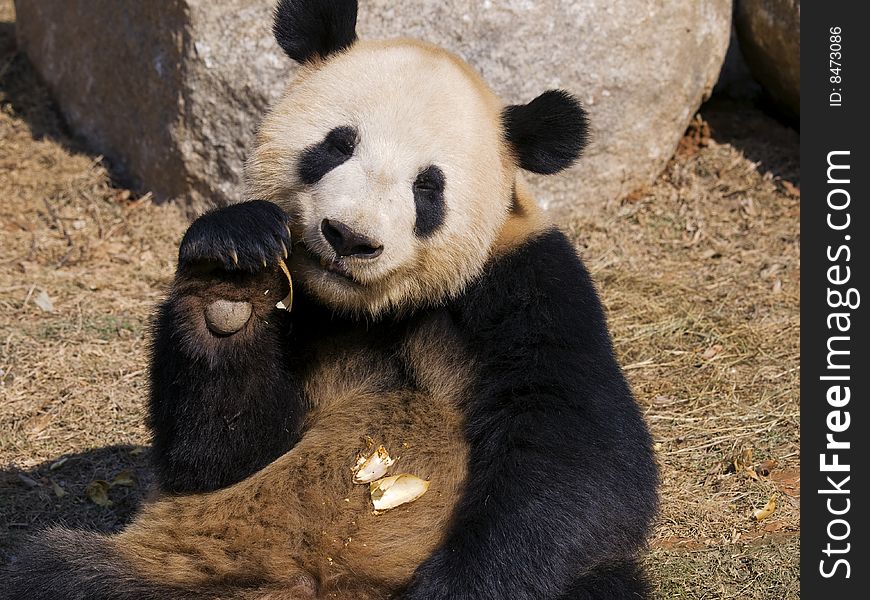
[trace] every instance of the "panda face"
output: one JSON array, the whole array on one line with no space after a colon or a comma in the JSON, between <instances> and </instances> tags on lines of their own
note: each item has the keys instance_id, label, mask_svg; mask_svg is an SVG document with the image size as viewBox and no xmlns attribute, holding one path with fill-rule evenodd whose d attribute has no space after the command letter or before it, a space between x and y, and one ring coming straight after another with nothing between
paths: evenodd
<instances>
[{"instance_id":1,"label":"panda face","mask_svg":"<svg viewBox=\"0 0 870 600\"><path fill-rule=\"evenodd\" d=\"M274 201L290 213L295 241L290 267L307 291L341 312L376 316L389 309L400 310L437 302L456 294L482 269L509 210L516 165L503 136L501 102L465 64L447 52L419 42L404 40L387 42L357 42L348 50L306 66L263 122L247 172L251 197Z\"/></svg>"}]
</instances>

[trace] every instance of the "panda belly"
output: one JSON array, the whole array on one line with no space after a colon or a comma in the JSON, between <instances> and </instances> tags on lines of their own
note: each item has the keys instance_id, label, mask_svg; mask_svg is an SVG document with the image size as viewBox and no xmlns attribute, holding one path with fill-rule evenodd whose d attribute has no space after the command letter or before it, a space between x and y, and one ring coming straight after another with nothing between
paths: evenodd
<instances>
[{"instance_id":1,"label":"panda belly","mask_svg":"<svg viewBox=\"0 0 870 600\"><path fill-rule=\"evenodd\" d=\"M306 377L307 396L312 405L303 437L289 452L239 484L209 494L170 498L154 503L115 543L140 575L177 586L201 590L217 587L223 590L217 597L288 598L385 598L407 585L415 569L437 548L462 492L468 464L459 405L463 378L445 364L437 364L443 349L434 352L418 339L403 346L412 360L430 367L429 386L405 385L385 388L384 382L399 382L389 360L363 346L355 348L344 341L318 353ZM387 474L409 473L431 482L428 491L416 500L378 514L374 513L368 484L354 484L352 469L360 455L367 456L382 444L396 460ZM432 371L445 378L443 385L432 381Z\"/></svg>"}]
</instances>

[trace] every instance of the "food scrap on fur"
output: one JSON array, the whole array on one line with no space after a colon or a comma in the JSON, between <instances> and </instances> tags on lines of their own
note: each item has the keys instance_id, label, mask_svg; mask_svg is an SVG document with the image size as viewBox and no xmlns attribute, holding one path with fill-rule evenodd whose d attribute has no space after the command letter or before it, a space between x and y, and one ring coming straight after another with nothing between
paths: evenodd
<instances>
[{"instance_id":1,"label":"food scrap on fur","mask_svg":"<svg viewBox=\"0 0 870 600\"><path fill-rule=\"evenodd\" d=\"M401 474L395 476L387 477L370 483L370 493L374 508L376 512L385 511L416 500L427 492L430 482L410 474Z\"/></svg>"},{"instance_id":2,"label":"food scrap on fur","mask_svg":"<svg viewBox=\"0 0 870 600\"><path fill-rule=\"evenodd\" d=\"M289 290L287 296L281 300L276 305L277 308L282 310L291 311L293 302L293 284L291 275L284 261L279 259L278 264L288 280Z\"/></svg>"},{"instance_id":3,"label":"food scrap on fur","mask_svg":"<svg viewBox=\"0 0 870 600\"><path fill-rule=\"evenodd\" d=\"M354 474L353 479L354 483L361 484L369 483L381 478L386 475L388 468L396 462L389 454L385 447L381 445L368 457L360 456L356 464L353 469Z\"/></svg>"},{"instance_id":4,"label":"food scrap on fur","mask_svg":"<svg viewBox=\"0 0 870 600\"><path fill-rule=\"evenodd\" d=\"M364 440L368 448L369 454L359 453L355 464L352 468L354 484L369 484L370 495L373 505L375 514L415 501L428 491L430 482L408 473L385 477L388 470L397 460L392 458L384 445L378 445L372 452L375 442L371 437L365 436Z\"/></svg>"}]
</instances>

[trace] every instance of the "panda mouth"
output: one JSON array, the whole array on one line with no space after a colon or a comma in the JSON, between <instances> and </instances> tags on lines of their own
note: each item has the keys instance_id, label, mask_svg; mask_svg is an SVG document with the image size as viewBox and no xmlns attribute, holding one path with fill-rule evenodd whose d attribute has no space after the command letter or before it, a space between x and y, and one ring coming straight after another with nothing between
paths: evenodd
<instances>
[{"instance_id":1,"label":"panda mouth","mask_svg":"<svg viewBox=\"0 0 870 600\"><path fill-rule=\"evenodd\" d=\"M317 263L322 270L343 280L349 283L357 285L361 285L355 278L349 268L343 262L340 258L326 258L313 250L305 244L302 244L306 254L312 263Z\"/></svg>"},{"instance_id":2,"label":"panda mouth","mask_svg":"<svg viewBox=\"0 0 870 600\"><path fill-rule=\"evenodd\" d=\"M330 273L341 277L353 283L357 283L349 269L338 259L329 259L321 257L318 257L321 268Z\"/></svg>"}]
</instances>

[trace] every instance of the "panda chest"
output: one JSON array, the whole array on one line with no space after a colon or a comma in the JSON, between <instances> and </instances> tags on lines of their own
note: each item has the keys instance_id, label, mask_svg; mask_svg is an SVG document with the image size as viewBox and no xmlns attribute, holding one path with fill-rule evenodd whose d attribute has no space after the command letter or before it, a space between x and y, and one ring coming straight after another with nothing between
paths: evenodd
<instances>
[{"instance_id":1,"label":"panda chest","mask_svg":"<svg viewBox=\"0 0 870 600\"><path fill-rule=\"evenodd\" d=\"M348 433L383 441L387 438L406 444L448 436L461 438L462 418L461 410L467 387L462 382L468 378L460 365L447 364L444 348L438 348L435 341L412 334L396 339L388 339L362 334L351 334L321 341L316 345L304 377L306 399L309 409L306 430L323 427L348 429Z\"/></svg>"},{"instance_id":2,"label":"panda chest","mask_svg":"<svg viewBox=\"0 0 870 600\"><path fill-rule=\"evenodd\" d=\"M342 464L336 466L346 471L352 469L357 461L370 455L382 446L394 462L387 474L409 473L428 481L437 489L443 485L453 494L458 481L464 478L467 455L462 408L467 398L469 374L467 365L456 359L461 355L454 340L417 330L395 339L385 341L365 334L344 336L331 340L323 340L318 344L305 379L306 396L310 408L303 439L315 437L331 445Z\"/></svg>"}]
</instances>

